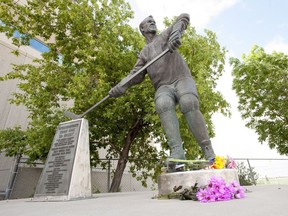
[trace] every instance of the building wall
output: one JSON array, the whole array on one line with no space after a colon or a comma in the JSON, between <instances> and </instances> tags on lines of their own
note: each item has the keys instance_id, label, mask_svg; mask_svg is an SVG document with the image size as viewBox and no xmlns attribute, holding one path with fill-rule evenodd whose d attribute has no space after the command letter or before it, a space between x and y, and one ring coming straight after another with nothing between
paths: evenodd
<instances>
[{"instance_id":1,"label":"building wall","mask_svg":"<svg viewBox=\"0 0 288 216\"><path fill-rule=\"evenodd\" d=\"M19 80L9 80L7 81L1 81L0 84L0 130L9 128L13 128L16 126L21 126L22 129L26 129L29 121L28 117L28 113L24 106L18 106L9 103L9 99L13 97L13 92L19 92L17 85L19 82ZM0 33L0 76L3 76L12 71L13 67L13 64L31 64L33 59L41 57L40 52L30 47L21 47L19 50L20 55L18 57L10 52L19 48L13 45L11 40L7 39L7 38L4 34ZM7 158L3 152L0 156L0 193L3 194L7 188L11 174L11 170L13 167L14 162L14 158Z\"/></svg>"},{"instance_id":2,"label":"building wall","mask_svg":"<svg viewBox=\"0 0 288 216\"><path fill-rule=\"evenodd\" d=\"M18 106L9 103L9 100L12 96L12 92L18 92L17 85L19 82L19 80L9 80L7 81L2 81L0 87L0 129L4 129L14 127L20 125L24 130L27 126L28 122L28 114L24 106ZM18 57L10 52L18 48L12 44L10 39L9 41L3 34L0 34L0 76L3 76L12 71L13 67L13 64L31 64L34 58L40 58L41 56L40 52L30 47L23 47L19 49L20 54Z\"/></svg>"},{"instance_id":3,"label":"building wall","mask_svg":"<svg viewBox=\"0 0 288 216\"><path fill-rule=\"evenodd\" d=\"M10 157L5 157L5 154L1 153L3 154L0 154L0 200L5 198L7 187L12 174L12 170L14 163L14 158Z\"/></svg>"}]
</instances>

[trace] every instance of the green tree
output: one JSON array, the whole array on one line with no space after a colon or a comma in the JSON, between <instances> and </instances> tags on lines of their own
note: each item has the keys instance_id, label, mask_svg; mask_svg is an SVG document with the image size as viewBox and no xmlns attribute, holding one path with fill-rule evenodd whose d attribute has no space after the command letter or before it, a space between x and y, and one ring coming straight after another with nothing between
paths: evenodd
<instances>
[{"instance_id":1,"label":"green tree","mask_svg":"<svg viewBox=\"0 0 288 216\"><path fill-rule=\"evenodd\" d=\"M29 111L31 120L26 131L27 141L26 153L32 161L38 159L45 160L49 150L57 125L62 121L68 120L63 114L65 101L74 104L71 110L76 113L81 113L107 95L108 91L129 73L137 59L137 55L144 44L144 39L138 32L127 24L133 14L129 5L122 0L115 1L99 0L67 1L59 0L41 1L31 0L25 5L15 5L13 0L6 0L1 3L1 19L4 24L0 28L8 37L12 37L15 30L21 32L21 37L12 39L16 46L28 45L31 38L38 37L44 38L50 50L42 55L42 59L36 59L33 65L14 65L13 71L2 77L3 80L14 79L22 80L18 86L21 91L13 94L12 103L25 105ZM99 160L98 150L105 148L107 152L106 158L119 158L110 191L118 191L121 181L122 175L128 160L131 164L130 170L134 176L144 184L149 176L156 177L160 168L157 164L165 155L163 151L159 152L152 146L151 142L162 142L165 149L166 144L161 125L155 111L153 99L154 90L148 78L143 83L130 89L125 95L119 98L110 100L102 104L94 111L85 117L89 120L90 138L91 164L95 166L100 163L105 169L108 164ZM217 42L215 34L208 30L204 36L197 35L194 28L190 27L186 32L181 50L198 82L199 93L202 101L202 110L207 122L210 134L213 138L213 125L211 119L212 113L219 111L227 115L228 104L219 93L215 91L216 81L221 74L223 69L225 51ZM182 129L183 137L189 158L200 157L200 150L187 127Z\"/></svg>"},{"instance_id":2,"label":"green tree","mask_svg":"<svg viewBox=\"0 0 288 216\"><path fill-rule=\"evenodd\" d=\"M283 155L288 155L288 113L287 109L288 103L288 56L283 53L279 53L275 52L271 54L265 53L263 48L256 46L254 46L249 54L242 57L243 61L233 58L230 61L233 66L233 74L234 78L233 82L233 86L239 98L239 106L238 106L243 118L247 120L246 126L255 129L261 143L267 142L270 148L276 148L279 153Z\"/></svg>"},{"instance_id":3,"label":"green tree","mask_svg":"<svg viewBox=\"0 0 288 216\"><path fill-rule=\"evenodd\" d=\"M14 128L9 128L5 130L0 130L0 153L4 152L6 156L10 157L17 156L17 155L21 158L24 153L25 155L25 152L27 144L27 138L24 131L18 126Z\"/></svg>"}]
</instances>

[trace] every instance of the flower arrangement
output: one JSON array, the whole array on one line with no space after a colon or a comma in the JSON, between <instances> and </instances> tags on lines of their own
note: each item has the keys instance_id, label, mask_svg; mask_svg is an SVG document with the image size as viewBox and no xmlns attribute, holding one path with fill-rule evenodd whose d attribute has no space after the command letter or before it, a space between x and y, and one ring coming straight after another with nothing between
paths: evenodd
<instances>
[{"instance_id":1,"label":"flower arrangement","mask_svg":"<svg viewBox=\"0 0 288 216\"><path fill-rule=\"evenodd\" d=\"M236 180L229 184L228 185L222 177L215 177L215 176L211 178L206 186L198 187L198 183L197 183L189 189L186 188L180 192L177 192L182 189L182 186L175 187L173 188L174 192L168 195L167 198L169 199L178 198L181 200L190 200L199 201L205 203L220 201L227 201L233 199L240 199L245 197L245 190Z\"/></svg>"},{"instance_id":2,"label":"flower arrangement","mask_svg":"<svg viewBox=\"0 0 288 216\"><path fill-rule=\"evenodd\" d=\"M174 198L178 197L182 200L192 200L199 201L204 203L220 201L224 201L234 199L239 199L244 198L245 194L245 190L236 180L229 184L228 185L222 177L213 176L208 182L207 185L199 187L197 183L189 189L185 188L182 192L176 192L181 190L183 186L175 187L173 188L174 192L167 197L170 198ZM236 162L230 157L216 156L213 164L209 166L209 169L222 169L226 168L231 169L235 169L237 166Z\"/></svg>"},{"instance_id":3,"label":"flower arrangement","mask_svg":"<svg viewBox=\"0 0 288 216\"><path fill-rule=\"evenodd\" d=\"M214 176L208 181L207 185L199 187L197 182L190 188L185 188L182 190L183 186L174 186L173 193L167 195L168 199L178 198L181 200L190 200L199 201L205 203L220 201L225 201L233 199L240 199L245 197L245 189L236 181L234 181L229 184L227 184L223 178L218 176ZM225 169L223 168L231 169L235 169L237 166L236 162L230 157L216 156L212 165L206 165L204 168L200 166L196 169ZM202 161L199 161L201 166Z\"/></svg>"},{"instance_id":4,"label":"flower arrangement","mask_svg":"<svg viewBox=\"0 0 288 216\"><path fill-rule=\"evenodd\" d=\"M222 156L216 156L215 159L214 163L209 167L212 169L221 169L226 168L235 169L237 165L236 164L236 163L231 157L227 156L227 158L226 158Z\"/></svg>"},{"instance_id":5,"label":"flower arrangement","mask_svg":"<svg viewBox=\"0 0 288 216\"><path fill-rule=\"evenodd\" d=\"M243 198L244 198L245 194L243 186L242 188L239 183L235 181L229 184L226 184L225 180L221 177L212 177L208 183L208 185L199 189L196 193L196 198L197 196L198 201L207 203L208 202L223 201L230 200L234 198L238 199Z\"/></svg>"}]
</instances>

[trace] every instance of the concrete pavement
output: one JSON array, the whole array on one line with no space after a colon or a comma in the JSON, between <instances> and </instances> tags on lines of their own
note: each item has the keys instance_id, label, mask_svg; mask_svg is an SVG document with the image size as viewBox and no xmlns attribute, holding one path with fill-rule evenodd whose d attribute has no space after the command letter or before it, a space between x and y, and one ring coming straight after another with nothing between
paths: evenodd
<instances>
[{"instance_id":1,"label":"concrete pavement","mask_svg":"<svg viewBox=\"0 0 288 216\"><path fill-rule=\"evenodd\" d=\"M194 201L183 201L175 199L165 200L151 199L158 194L157 191L118 193L112 193L94 194L92 199L57 202L35 202L30 199L8 200L0 201L0 209L1 215L14 216L73 216L132 216L176 216L180 215L219 216L266 216L288 216L288 185L268 185L266 186L252 186L246 187L250 192L246 193L246 197L238 200L224 201L212 203L202 203Z\"/></svg>"}]
</instances>

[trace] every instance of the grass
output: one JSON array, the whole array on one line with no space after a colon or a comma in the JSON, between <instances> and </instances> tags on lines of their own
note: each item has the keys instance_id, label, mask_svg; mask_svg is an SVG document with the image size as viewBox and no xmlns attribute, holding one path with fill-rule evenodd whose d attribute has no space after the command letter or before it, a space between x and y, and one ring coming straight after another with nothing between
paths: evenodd
<instances>
[{"instance_id":1,"label":"grass","mask_svg":"<svg viewBox=\"0 0 288 216\"><path fill-rule=\"evenodd\" d=\"M270 178L272 177L268 178L267 177L265 178L260 178L257 180L257 184L260 185L268 185L266 184L270 185L268 184L273 185L288 185L288 177L276 177Z\"/></svg>"}]
</instances>

